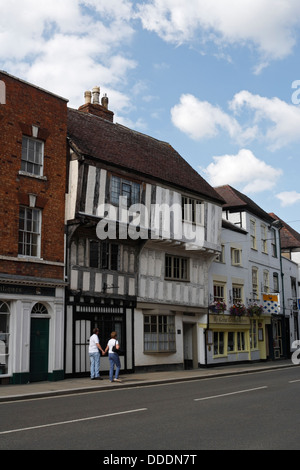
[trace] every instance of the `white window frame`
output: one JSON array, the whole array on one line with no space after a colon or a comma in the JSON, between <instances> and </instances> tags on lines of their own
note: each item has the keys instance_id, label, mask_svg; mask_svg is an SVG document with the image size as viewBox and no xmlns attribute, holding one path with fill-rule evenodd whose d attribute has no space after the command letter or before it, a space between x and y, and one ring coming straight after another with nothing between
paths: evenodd
<instances>
[{"instance_id":1,"label":"white window frame","mask_svg":"<svg viewBox=\"0 0 300 470\"><path fill-rule=\"evenodd\" d=\"M251 271L252 281L252 289L253 299L254 301L258 299L259 297L259 277L258 268L254 266L253 266Z\"/></svg>"},{"instance_id":2,"label":"white window frame","mask_svg":"<svg viewBox=\"0 0 300 470\"><path fill-rule=\"evenodd\" d=\"M19 217L19 231L18 254L19 257L29 257L40 258L41 252L41 234L42 212L40 209L32 208L24 206L20 206ZM24 219L21 215L22 210L24 214ZM31 212L31 217L28 216Z\"/></svg>"},{"instance_id":3,"label":"white window frame","mask_svg":"<svg viewBox=\"0 0 300 470\"><path fill-rule=\"evenodd\" d=\"M269 273L269 271L268 270L264 270L263 273L263 292L265 293L269 293L270 291Z\"/></svg>"},{"instance_id":4,"label":"white window frame","mask_svg":"<svg viewBox=\"0 0 300 470\"><path fill-rule=\"evenodd\" d=\"M233 304L239 303L243 303L243 285L233 284L232 287L232 298Z\"/></svg>"},{"instance_id":5,"label":"white window frame","mask_svg":"<svg viewBox=\"0 0 300 470\"><path fill-rule=\"evenodd\" d=\"M225 295L226 285L227 284L215 281L213 283L213 292L214 302L225 302Z\"/></svg>"},{"instance_id":6,"label":"white window frame","mask_svg":"<svg viewBox=\"0 0 300 470\"><path fill-rule=\"evenodd\" d=\"M261 248L262 252L266 254L268 253L267 244L267 228L265 224L261 224Z\"/></svg>"},{"instance_id":7,"label":"white window frame","mask_svg":"<svg viewBox=\"0 0 300 470\"><path fill-rule=\"evenodd\" d=\"M223 243L221 246L221 250L220 254L217 255L215 259L215 261L221 263L225 263L225 246Z\"/></svg>"},{"instance_id":8,"label":"white window frame","mask_svg":"<svg viewBox=\"0 0 300 470\"><path fill-rule=\"evenodd\" d=\"M275 258L279 257L278 256L277 247L277 242L276 231L273 227L271 230L271 235L272 235L271 239L272 255Z\"/></svg>"},{"instance_id":9,"label":"white window frame","mask_svg":"<svg viewBox=\"0 0 300 470\"><path fill-rule=\"evenodd\" d=\"M22 136L22 148L21 167L21 171L27 174L38 176L43 176L44 156L44 142L40 140L26 136Z\"/></svg>"},{"instance_id":10,"label":"white window frame","mask_svg":"<svg viewBox=\"0 0 300 470\"><path fill-rule=\"evenodd\" d=\"M241 266L242 264L242 250L237 248L231 248L231 264L234 266Z\"/></svg>"},{"instance_id":11,"label":"white window frame","mask_svg":"<svg viewBox=\"0 0 300 470\"><path fill-rule=\"evenodd\" d=\"M175 315L166 315L157 313L159 314L144 314L144 353L155 353L176 352L175 318Z\"/></svg>"},{"instance_id":12,"label":"white window frame","mask_svg":"<svg viewBox=\"0 0 300 470\"><path fill-rule=\"evenodd\" d=\"M250 234L251 244L251 248L255 250L257 249L256 232L256 221L254 219L250 219Z\"/></svg>"}]
</instances>

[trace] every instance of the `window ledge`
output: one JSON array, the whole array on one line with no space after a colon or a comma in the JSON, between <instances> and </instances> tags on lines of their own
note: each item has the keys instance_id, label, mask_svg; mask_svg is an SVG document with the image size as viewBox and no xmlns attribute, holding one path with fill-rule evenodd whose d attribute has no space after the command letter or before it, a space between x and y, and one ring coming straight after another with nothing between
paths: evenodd
<instances>
[{"instance_id":1,"label":"window ledge","mask_svg":"<svg viewBox=\"0 0 300 470\"><path fill-rule=\"evenodd\" d=\"M0 255L0 260L13 261L23 262L34 263L46 264L51 265L60 266L64 267L64 263L62 262L48 261L41 258L31 257L19 255L18 257Z\"/></svg>"},{"instance_id":2,"label":"window ledge","mask_svg":"<svg viewBox=\"0 0 300 470\"><path fill-rule=\"evenodd\" d=\"M143 353L147 355L160 354L172 354L176 353L176 350L170 350L166 351L143 351Z\"/></svg>"},{"instance_id":3,"label":"window ledge","mask_svg":"<svg viewBox=\"0 0 300 470\"><path fill-rule=\"evenodd\" d=\"M36 174L29 173L25 171L21 170L19 170L18 174L22 176L24 176L40 180L45 181L47 181L48 180L46 176L34 175Z\"/></svg>"}]
</instances>

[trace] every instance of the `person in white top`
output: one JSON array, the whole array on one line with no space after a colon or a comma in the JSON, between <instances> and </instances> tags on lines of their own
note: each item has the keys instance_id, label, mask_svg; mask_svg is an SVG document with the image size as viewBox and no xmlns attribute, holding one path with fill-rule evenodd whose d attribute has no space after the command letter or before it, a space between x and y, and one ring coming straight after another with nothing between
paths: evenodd
<instances>
[{"instance_id":1,"label":"person in white top","mask_svg":"<svg viewBox=\"0 0 300 470\"><path fill-rule=\"evenodd\" d=\"M89 340L89 346L90 368L90 374L92 380L96 379L98 380L102 380L102 376L101 378L99 373L100 367L100 351L104 354L105 354L100 344L99 337L99 331L98 327L93 329L93 333L91 336Z\"/></svg>"},{"instance_id":2,"label":"person in white top","mask_svg":"<svg viewBox=\"0 0 300 470\"><path fill-rule=\"evenodd\" d=\"M114 345L118 351L120 348L119 343L117 339L117 334L114 330L112 333L111 331L111 338L108 342L105 350L105 354L108 351L110 365L109 378L110 382L122 382L119 378L119 374L121 366L119 357L118 353L113 351L113 349ZM116 366L115 377L116 378L113 378L114 372L114 366Z\"/></svg>"}]
</instances>

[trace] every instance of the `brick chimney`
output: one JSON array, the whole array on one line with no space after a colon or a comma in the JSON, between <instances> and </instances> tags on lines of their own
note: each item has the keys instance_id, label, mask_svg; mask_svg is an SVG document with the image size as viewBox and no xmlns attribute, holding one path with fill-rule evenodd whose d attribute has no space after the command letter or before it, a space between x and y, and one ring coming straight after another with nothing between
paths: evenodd
<instances>
[{"instance_id":1,"label":"brick chimney","mask_svg":"<svg viewBox=\"0 0 300 470\"><path fill-rule=\"evenodd\" d=\"M106 94L102 97L100 105L100 87L96 86L90 91L84 92L85 104L79 107L78 110L83 112L92 114L98 116L111 122L113 122L113 118L114 114L112 111L108 110L108 98Z\"/></svg>"}]
</instances>

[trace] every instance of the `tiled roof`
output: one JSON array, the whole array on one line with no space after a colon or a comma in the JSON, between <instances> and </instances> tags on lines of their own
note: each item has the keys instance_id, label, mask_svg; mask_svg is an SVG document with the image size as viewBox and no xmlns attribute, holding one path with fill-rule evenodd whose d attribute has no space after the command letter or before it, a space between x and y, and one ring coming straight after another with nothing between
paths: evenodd
<instances>
[{"instance_id":1,"label":"tiled roof","mask_svg":"<svg viewBox=\"0 0 300 470\"><path fill-rule=\"evenodd\" d=\"M282 229L280 231L280 237L281 247L282 249L299 248L300 246L300 234L291 227L281 219L275 214L273 213L268 214L274 219L280 221L283 225Z\"/></svg>"},{"instance_id":2,"label":"tiled roof","mask_svg":"<svg viewBox=\"0 0 300 470\"><path fill-rule=\"evenodd\" d=\"M255 203L255 202L245 195L229 185L225 185L223 186L215 187L216 192L226 201L223 207L224 210L228 209L234 211L247 211L253 214L270 223L272 222L271 216Z\"/></svg>"},{"instance_id":3,"label":"tiled roof","mask_svg":"<svg viewBox=\"0 0 300 470\"><path fill-rule=\"evenodd\" d=\"M71 145L73 144L82 155L91 157L111 165L131 171L137 175L143 175L195 193L200 196L206 197L220 204L224 203L222 198L168 143L160 141L120 125L91 114L68 108L68 135Z\"/></svg>"}]
</instances>

